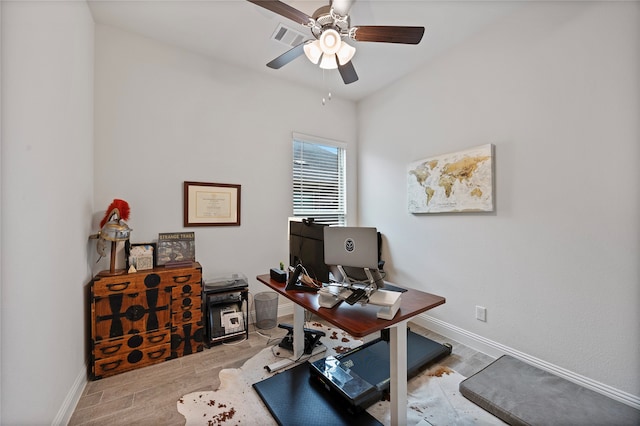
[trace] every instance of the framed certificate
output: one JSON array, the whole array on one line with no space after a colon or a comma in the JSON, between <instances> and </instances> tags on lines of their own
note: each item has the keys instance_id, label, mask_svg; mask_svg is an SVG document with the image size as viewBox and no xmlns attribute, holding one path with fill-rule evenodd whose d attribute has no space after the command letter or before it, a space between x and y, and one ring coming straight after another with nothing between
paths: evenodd
<instances>
[{"instance_id":1,"label":"framed certificate","mask_svg":"<svg viewBox=\"0 0 640 426\"><path fill-rule=\"evenodd\" d=\"M241 190L241 185L215 183L189 182L185 181L183 189L184 195L184 227L207 226L240 226Z\"/></svg>"}]
</instances>

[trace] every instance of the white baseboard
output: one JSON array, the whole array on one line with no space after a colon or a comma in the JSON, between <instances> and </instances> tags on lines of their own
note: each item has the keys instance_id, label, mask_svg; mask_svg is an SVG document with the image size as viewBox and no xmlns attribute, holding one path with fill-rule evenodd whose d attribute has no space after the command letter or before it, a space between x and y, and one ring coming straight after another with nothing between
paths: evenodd
<instances>
[{"instance_id":1,"label":"white baseboard","mask_svg":"<svg viewBox=\"0 0 640 426\"><path fill-rule=\"evenodd\" d=\"M87 383L87 367L85 367L78 375L71 388L67 394L57 414L53 420L51 425L66 425L68 424Z\"/></svg>"},{"instance_id":2,"label":"white baseboard","mask_svg":"<svg viewBox=\"0 0 640 426\"><path fill-rule=\"evenodd\" d=\"M415 317L411 321L418 325L461 343L495 358L507 354L565 379L640 410L640 397L623 391L547 362L491 340L430 316L423 313Z\"/></svg>"}]
</instances>

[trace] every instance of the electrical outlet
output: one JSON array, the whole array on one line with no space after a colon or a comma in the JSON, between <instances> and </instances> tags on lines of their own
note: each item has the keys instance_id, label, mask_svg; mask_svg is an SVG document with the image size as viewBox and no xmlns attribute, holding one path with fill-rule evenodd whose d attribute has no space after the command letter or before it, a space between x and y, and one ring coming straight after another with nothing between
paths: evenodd
<instances>
[{"instance_id":1,"label":"electrical outlet","mask_svg":"<svg viewBox=\"0 0 640 426\"><path fill-rule=\"evenodd\" d=\"M480 321L486 322L486 308L481 306L476 305L475 310L476 308L476 319Z\"/></svg>"}]
</instances>

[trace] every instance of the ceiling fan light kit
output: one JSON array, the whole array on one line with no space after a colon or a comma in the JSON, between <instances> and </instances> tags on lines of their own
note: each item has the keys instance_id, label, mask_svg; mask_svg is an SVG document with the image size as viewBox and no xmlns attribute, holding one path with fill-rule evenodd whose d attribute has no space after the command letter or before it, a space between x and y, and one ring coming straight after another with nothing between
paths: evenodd
<instances>
[{"instance_id":1,"label":"ceiling fan light kit","mask_svg":"<svg viewBox=\"0 0 640 426\"><path fill-rule=\"evenodd\" d=\"M344 65L352 59L356 51L355 47L351 46L342 40L340 35L335 29L325 29L319 39L314 41L305 43L303 49L306 56L314 65L320 63L320 68L325 69L338 69L338 64Z\"/></svg>"},{"instance_id":2,"label":"ceiling fan light kit","mask_svg":"<svg viewBox=\"0 0 640 426\"><path fill-rule=\"evenodd\" d=\"M311 42L307 42L304 46L304 52L307 58L314 64L318 64L319 60L323 53L320 47L319 41L317 40Z\"/></svg>"},{"instance_id":3,"label":"ceiling fan light kit","mask_svg":"<svg viewBox=\"0 0 640 426\"><path fill-rule=\"evenodd\" d=\"M325 54L335 54L340 48L342 43L340 35L336 30L329 28L323 31L319 39L320 47Z\"/></svg>"},{"instance_id":4,"label":"ceiling fan light kit","mask_svg":"<svg viewBox=\"0 0 640 426\"><path fill-rule=\"evenodd\" d=\"M344 65L350 61L354 56L356 51L355 47L352 46L342 41L342 44L336 55L340 64L340 65Z\"/></svg>"},{"instance_id":5,"label":"ceiling fan light kit","mask_svg":"<svg viewBox=\"0 0 640 426\"><path fill-rule=\"evenodd\" d=\"M320 49L320 42L317 40L305 43L304 48L304 53L307 57L312 63L317 64L320 60L321 55L322 57L322 49Z\"/></svg>"},{"instance_id":6,"label":"ceiling fan light kit","mask_svg":"<svg viewBox=\"0 0 640 426\"><path fill-rule=\"evenodd\" d=\"M338 65L335 54L323 54L323 56L319 66L323 69L338 69Z\"/></svg>"},{"instance_id":7,"label":"ceiling fan light kit","mask_svg":"<svg viewBox=\"0 0 640 426\"><path fill-rule=\"evenodd\" d=\"M321 69L338 69L345 84L351 84L359 79L351 61L355 54L356 48L344 42L342 38L349 38L357 42L376 42L406 44L419 44L425 31L425 27L393 26L357 26L351 27L349 12L352 0L335 0L339 13L333 7L332 2L327 6L323 6L318 9L310 16L278 0L246 0L252 3L309 28L316 40L304 42L281 55L266 65L272 68L278 69L304 53L313 64L318 64Z\"/></svg>"}]
</instances>

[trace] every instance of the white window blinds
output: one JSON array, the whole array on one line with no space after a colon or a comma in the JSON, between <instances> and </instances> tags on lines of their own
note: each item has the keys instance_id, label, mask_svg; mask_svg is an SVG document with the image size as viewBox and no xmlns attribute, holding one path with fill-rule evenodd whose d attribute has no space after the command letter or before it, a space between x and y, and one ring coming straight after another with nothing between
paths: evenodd
<instances>
[{"instance_id":1,"label":"white window blinds","mask_svg":"<svg viewBox=\"0 0 640 426\"><path fill-rule=\"evenodd\" d=\"M314 141L304 140L300 135L294 135L293 142L293 215L299 217L314 218L316 222L329 224L344 225L346 216L345 149L337 144L321 143Z\"/></svg>"}]
</instances>

